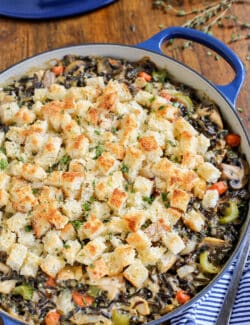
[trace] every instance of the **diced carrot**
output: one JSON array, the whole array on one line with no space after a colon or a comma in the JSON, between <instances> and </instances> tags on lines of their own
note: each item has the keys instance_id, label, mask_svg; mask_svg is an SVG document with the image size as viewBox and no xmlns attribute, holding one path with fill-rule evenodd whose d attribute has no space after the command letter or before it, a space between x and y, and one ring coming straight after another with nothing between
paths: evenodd
<instances>
[{"instance_id":1,"label":"diced carrot","mask_svg":"<svg viewBox=\"0 0 250 325\"><path fill-rule=\"evenodd\" d=\"M222 181L220 181L212 185L209 189L212 190L217 190L219 194L220 195L221 195L226 192L228 188L226 183Z\"/></svg>"},{"instance_id":2,"label":"diced carrot","mask_svg":"<svg viewBox=\"0 0 250 325\"><path fill-rule=\"evenodd\" d=\"M178 302L178 303L183 304L184 304L190 300L191 298L185 291L181 290L180 290L176 292L176 296L175 297Z\"/></svg>"},{"instance_id":3,"label":"diced carrot","mask_svg":"<svg viewBox=\"0 0 250 325\"><path fill-rule=\"evenodd\" d=\"M55 66L52 68L52 72L57 76L63 73L64 71L64 67L62 66Z\"/></svg>"},{"instance_id":4,"label":"diced carrot","mask_svg":"<svg viewBox=\"0 0 250 325\"><path fill-rule=\"evenodd\" d=\"M151 75L147 73L142 71L143 72L139 72L138 75L138 77L141 77L145 79L145 81L149 82L150 80L151 82L152 76Z\"/></svg>"},{"instance_id":5,"label":"diced carrot","mask_svg":"<svg viewBox=\"0 0 250 325\"><path fill-rule=\"evenodd\" d=\"M55 311L51 311L49 312L48 312L45 318L45 325L57 325L59 324L60 316L59 312Z\"/></svg>"},{"instance_id":6,"label":"diced carrot","mask_svg":"<svg viewBox=\"0 0 250 325\"><path fill-rule=\"evenodd\" d=\"M56 285L56 281L51 277L49 277L46 282L45 285L49 287L55 287Z\"/></svg>"},{"instance_id":7,"label":"diced carrot","mask_svg":"<svg viewBox=\"0 0 250 325\"><path fill-rule=\"evenodd\" d=\"M94 300L94 298L90 296L86 295L83 294L77 291L73 291L72 296L73 300L76 304L77 305L80 307L86 307L93 304Z\"/></svg>"},{"instance_id":8,"label":"diced carrot","mask_svg":"<svg viewBox=\"0 0 250 325\"><path fill-rule=\"evenodd\" d=\"M240 145L241 141L241 137L237 134L228 134L225 138L227 144L232 147L236 147Z\"/></svg>"}]
</instances>

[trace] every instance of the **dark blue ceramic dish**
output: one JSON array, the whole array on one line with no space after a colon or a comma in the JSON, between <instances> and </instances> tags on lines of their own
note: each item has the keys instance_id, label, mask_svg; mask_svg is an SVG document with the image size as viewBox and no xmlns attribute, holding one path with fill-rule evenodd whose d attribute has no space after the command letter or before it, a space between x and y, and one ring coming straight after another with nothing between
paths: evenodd
<instances>
[{"instance_id":1,"label":"dark blue ceramic dish","mask_svg":"<svg viewBox=\"0 0 250 325\"><path fill-rule=\"evenodd\" d=\"M3 84L11 78L20 76L31 69L47 66L49 61L56 58L60 60L65 54L86 55L111 56L134 61L141 59L143 56L147 56L161 68L167 68L168 72L180 82L199 90L203 92L219 106L223 118L232 130L240 134L242 141L241 149L246 155L248 163L250 163L250 153L249 146L250 142L247 133L242 124L236 112L235 103L239 92L245 77L245 72L243 64L233 51L220 41L211 36L195 30L179 27L171 27L158 33L148 40L135 46L131 46L115 44L84 44L62 48L46 52L27 59L7 69L0 74L0 84ZM213 84L195 71L171 58L164 55L161 50L161 46L163 42L172 38L182 38L194 41L204 45L213 50L226 60L231 66L235 72L235 77L229 84L221 86ZM237 245L233 253L220 273L214 279L211 283L186 304L167 314L157 320L149 322L148 325L157 325L178 315L188 308L210 289L221 277L232 262L241 248L247 235L250 230L250 216L249 213L242 227L240 237ZM4 312L0 313L5 325L16 325L21 323L12 318Z\"/></svg>"}]
</instances>

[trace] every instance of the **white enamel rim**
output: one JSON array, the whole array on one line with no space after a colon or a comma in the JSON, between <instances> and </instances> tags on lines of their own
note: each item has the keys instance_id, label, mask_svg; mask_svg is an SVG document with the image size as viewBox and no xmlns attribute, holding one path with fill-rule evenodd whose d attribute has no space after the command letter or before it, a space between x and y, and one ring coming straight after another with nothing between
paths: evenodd
<instances>
[{"instance_id":1,"label":"white enamel rim","mask_svg":"<svg viewBox=\"0 0 250 325\"><path fill-rule=\"evenodd\" d=\"M55 61L60 59L65 55L69 54L73 55L90 56L108 56L125 59L129 61L137 61L146 55L161 68L164 68L178 81L203 92L219 106L223 119L233 132L238 133L241 137L241 151L245 153L247 161L250 164L249 138L244 128L240 119L227 99L216 89L214 85L207 80L192 69L177 61L164 55L151 51L138 48L134 46L115 44L84 44L64 47L42 53L26 59L4 70L0 75L0 85L2 86L30 71L35 71L49 67L53 65ZM149 322L148 325L159 324L164 321L177 316L207 292L213 285L224 273L224 272L232 262L239 250L244 237L250 224L250 209L248 209L248 215L241 229L241 234L237 245L233 253L219 274L201 291L192 299L188 303L165 315L158 320ZM1 312L14 320L13 316L3 311Z\"/></svg>"}]
</instances>

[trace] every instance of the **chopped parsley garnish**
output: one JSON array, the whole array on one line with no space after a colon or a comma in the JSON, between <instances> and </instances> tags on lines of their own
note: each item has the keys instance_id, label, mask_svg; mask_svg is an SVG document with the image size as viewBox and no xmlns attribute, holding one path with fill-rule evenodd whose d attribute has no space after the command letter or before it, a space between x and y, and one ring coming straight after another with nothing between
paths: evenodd
<instances>
[{"instance_id":1,"label":"chopped parsley garnish","mask_svg":"<svg viewBox=\"0 0 250 325\"><path fill-rule=\"evenodd\" d=\"M83 205L84 212L85 211L89 211L90 209L90 204L87 202L86 201Z\"/></svg>"},{"instance_id":2,"label":"chopped parsley garnish","mask_svg":"<svg viewBox=\"0 0 250 325\"><path fill-rule=\"evenodd\" d=\"M168 140L168 142L171 146L176 147L176 143L174 141L170 140Z\"/></svg>"},{"instance_id":3,"label":"chopped parsley garnish","mask_svg":"<svg viewBox=\"0 0 250 325\"><path fill-rule=\"evenodd\" d=\"M159 108L159 110L163 110L165 107L165 105L161 105Z\"/></svg>"},{"instance_id":4,"label":"chopped parsley garnish","mask_svg":"<svg viewBox=\"0 0 250 325\"><path fill-rule=\"evenodd\" d=\"M25 232L31 232L32 230L32 226L30 225L26 225L24 228Z\"/></svg>"},{"instance_id":5,"label":"chopped parsley garnish","mask_svg":"<svg viewBox=\"0 0 250 325\"><path fill-rule=\"evenodd\" d=\"M149 100L150 104L151 103L155 100L155 96L152 96Z\"/></svg>"},{"instance_id":6,"label":"chopped parsley garnish","mask_svg":"<svg viewBox=\"0 0 250 325\"><path fill-rule=\"evenodd\" d=\"M5 155L6 153L6 148L2 146L1 148L0 146L0 152L4 153Z\"/></svg>"},{"instance_id":7,"label":"chopped parsley garnish","mask_svg":"<svg viewBox=\"0 0 250 325\"><path fill-rule=\"evenodd\" d=\"M117 128L113 127L112 126L111 131L114 135L116 135L118 131Z\"/></svg>"},{"instance_id":8,"label":"chopped parsley garnish","mask_svg":"<svg viewBox=\"0 0 250 325\"><path fill-rule=\"evenodd\" d=\"M94 133L97 135L101 135L100 131L98 130L94 130Z\"/></svg>"},{"instance_id":9,"label":"chopped parsley garnish","mask_svg":"<svg viewBox=\"0 0 250 325\"><path fill-rule=\"evenodd\" d=\"M67 249L71 247L69 244L65 244L63 245L65 249Z\"/></svg>"},{"instance_id":10,"label":"chopped parsley garnish","mask_svg":"<svg viewBox=\"0 0 250 325\"><path fill-rule=\"evenodd\" d=\"M163 202L164 202L164 206L167 208L171 207L170 206L170 203L168 197L168 193L163 193L165 192L161 193L161 197Z\"/></svg>"},{"instance_id":11,"label":"chopped parsley garnish","mask_svg":"<svg viewBox=\"0 0 250 325\"><path fill-rule=\"evenodd\" d=\"M60 160L60 164L62 165L66 165L71 161L71 157L67 155L64 155Z\"/></svg>"},{"instance_id":12,"label":"chopped parsley garnish","mask_svg":"<svg viewBox=\"0 0 250 325\"><path fill-rule=\"evenodd\" d=\"M7 160L5 159L0 159L0 170L5 170L7 168L8 164Z\"/></svg>"},{"instance_id":13,"label":"chopped parsley garnish","mask_svg":"<svg viewBox=\"0 0 250 325\"><path fill-rule=\"evenodd\" d=\"M78 230L81 226L83 223L84 222L80 220L76 220L71 222L75 228L76 229Z\"/></svg>"},{"instance_id":14,"label":"chopped parsley garnish","mask_svg":"<svg viewBox=\"0 0 250 325\"><path fill-rule=\"evenodd\" d=\"M147 197L145 196L141 199L143 199L143 201L149 203L147 204L152 204L154 200L154 197Z\"/></svg>"},{"instance_id":15,"label":"chopped parsley garnish","mask_svg":"<svg viewBox=\"0 0 250 325\"><path fill-rule=\"evenodd\" d=\"M121 167L122 174L123 173L128 173L129 169L127 165L123 163Z\"/></svg>"},{"instance_id":16,"label":"chopped parsley garnish","mask_svg":"<svg viewBox=\"0 0 250 325\"><path fill-rule=\"evenodd\" d=\"M39 191L39 189L33 188L32 191L33 194L37 194Z\"/></svg>"},{"instance_id":17,"label":"chopped parsley garnish","mask_svg":"<svg viewBox=\"0 0 250 325\"><path fill-rule=\"evenodd\" d=\"M99 144L99 146L98 144L95 148L95 157L92 159L96 159L99 158L102 154L104 150L104 147L103 146Z\"/></svg>"}]
</instances>

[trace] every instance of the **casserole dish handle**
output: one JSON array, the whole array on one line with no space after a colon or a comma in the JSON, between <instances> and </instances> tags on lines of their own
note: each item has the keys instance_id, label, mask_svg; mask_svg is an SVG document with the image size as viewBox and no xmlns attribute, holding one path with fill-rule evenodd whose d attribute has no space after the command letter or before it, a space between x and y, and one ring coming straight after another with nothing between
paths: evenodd
<instances>
[{"instance_id":1,"label":"casserole dish handle","mask_svg":"<svg viewBox=\"0 0 250 325\"><path fill-rule=\"evenodd\" d=\"M190 40L201 44L213 50L222 57L228 62L235 72L235 78L229 84L225 85L214 85L219 92L231 103L234 108L238 94L245 78L245 72L244 65L236 54L227 46L224 43L210 35L204 33L200 31L188 28L180 27L170 27L159 32L149 39L141 43L137 44L137 47L145 49L150 50L163 54L161 47L164 42L171 39L176 38L180 38Z\"/></svg>"}]
</instances>

